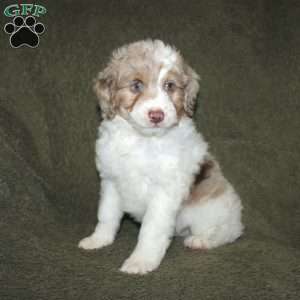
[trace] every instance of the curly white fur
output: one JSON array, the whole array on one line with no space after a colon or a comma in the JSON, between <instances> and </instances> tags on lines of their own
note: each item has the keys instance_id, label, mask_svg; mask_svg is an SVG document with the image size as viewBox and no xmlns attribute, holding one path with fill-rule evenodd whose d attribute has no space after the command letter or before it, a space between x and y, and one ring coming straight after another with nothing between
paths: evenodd
<instances>
[{"instance_id":1,"label":"curly white fur","mask_svg":"<svg viewBox=\"0 0 300 300\"><path fill-rule=\"evenodd\" d=\"M157 87L155 96L147 101L137 102L132 111L105 119L99 127L99 134L96 145L96 163L101 179L101 194L98 212L98 223L92 235L80 241L79 247L86 249L94 249L103 247L113 243L123 214L127 213L141 223L141 227L137 244L133 252L120 268L122 272L144 274L157 268L163 258L172 238L175 234L185 236L184 243L187 247L201 249L208 249L233 241L242 234L243 228L241 221L241 214L242 206L239 198L228 181L221 177L222 185L218 193L209 192L195 200L189 201L196 174L200 171L208 152L208 145L197 131L191 118L186 115L178 116L171 98L161 87L161 82L170 69L176 66L176 58L177 52L166 46L162 52L155 52L155 59L165 64L158 74L156 83ZM147 117L149 109L160 109L164 112L165 117L160 126L153 126Z\"/></svg>"}]
</instances>

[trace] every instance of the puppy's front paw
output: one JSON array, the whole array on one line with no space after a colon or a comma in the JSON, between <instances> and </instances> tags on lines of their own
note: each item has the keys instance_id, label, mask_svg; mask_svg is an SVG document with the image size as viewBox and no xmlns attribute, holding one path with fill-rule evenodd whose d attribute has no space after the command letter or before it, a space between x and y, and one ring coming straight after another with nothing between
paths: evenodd
<instances>
[{"instance_id":1,"label":"puppy's front paw","mask_svg":"<svg viewBox=\"0 0 300 300\"><path fill-rule=\"evenodd\" d=\"M120 270L122 272L130 274L138 274L143 275L148 273L156 269L159 265L160 264L152 260L152 262L149 258L141 257L135 255L131 255L130 257L125 260Z\"/></svg>"},{"instance_id":2,"label":"puppy's front paw","mask_svg":"<svg viewBox=\"0 0 300 300\"><path fill-rule=\"evenodd\" d=\"M88 250L98 249L109 245L112 244L113 240L112 238L92 234L91 236L84 238L79 242L78 247L83 249Z\"/></svg>"},{"instance_id":3,"label":"puppy's front paw","mask_svg":"<svg viewBox=\"0 0 300 300\"><path fill-rule=\"evenodd\" d=\"M120 269L120 271L130 274L138 274L142 275L152 271L158 267L159 263L150 260L145 257L141 257L133 255L132 255L126 260L125 261Z\"/></svg>"}]
</instances>

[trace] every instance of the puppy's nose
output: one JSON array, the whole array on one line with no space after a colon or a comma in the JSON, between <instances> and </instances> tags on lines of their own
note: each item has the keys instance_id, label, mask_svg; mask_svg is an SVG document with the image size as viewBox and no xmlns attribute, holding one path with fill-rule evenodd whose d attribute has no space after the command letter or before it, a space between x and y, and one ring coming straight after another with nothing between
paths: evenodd
<instances>
[{"instance_id":1,"label":"puppy's nose","mask_svg":"<svg viewBox=\"0 0 300 300\"><path fill-rule=\"evenodd\" d=\"M150 110L148 113L149 118L152 123L157 124L163 121L164 119L164 112L161 110Z\"/></svg>"}]
</instances>

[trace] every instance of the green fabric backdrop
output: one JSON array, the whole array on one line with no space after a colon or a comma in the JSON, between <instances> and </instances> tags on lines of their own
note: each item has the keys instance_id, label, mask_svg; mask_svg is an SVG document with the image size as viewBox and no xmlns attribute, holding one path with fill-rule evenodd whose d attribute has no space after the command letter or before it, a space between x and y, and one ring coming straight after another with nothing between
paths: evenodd
<instances>
[{"instance_id":1,"label":"green fabric backdrop","mask_svg":"<svg viewBox=\"0 0 300 300\"><path fill-rule=\"evenodd\" d=\"M231 0L149 1L66 1L38 1L48 9L47 14L38 19L47 26L37 49L12 49L9 44L9 37L1 28L0 36L0 293L0 299L258 299L298 299L300 294L300 252L299 163L300 103L299 94L300 1L235 1ZM95 252L85 252L77 248L78 241L92 231L95 225L99 183L94 163L94 145L99 118L96 99L91 88L93 78L104 65L113 49L126 43L149 37L161 39L176 46L202 78L195 122L210 144L211 150L220 162L227 177L234 185L242 197L245 208L244 212L245 234L237 243L206 252L190 251L184 248L180 239L175 239L158 271L142 277L124 275L117 270L135 245L139 227L126 219L114 245ZM10 19L2 15L0 19L1 27ZM9 4L14 1L1 1L1 11Z\"/></svg>"}]
</instances>

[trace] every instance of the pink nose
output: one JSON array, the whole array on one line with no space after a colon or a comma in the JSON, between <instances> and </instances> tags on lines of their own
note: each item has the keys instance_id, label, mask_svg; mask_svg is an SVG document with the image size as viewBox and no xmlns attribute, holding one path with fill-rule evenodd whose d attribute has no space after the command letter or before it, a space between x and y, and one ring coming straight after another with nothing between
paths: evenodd
<instances>
[{"instance_id":1,"label":"pink nose","mask_svg":"<svg viewBox=\"0 0 300 300\"><path fill-rule=\"evenodd\" d=\"M148 113L149 118L152 123L157 124L163 121L164 119L164 112L161 110L150 110Z\"/></svg>"}]
</instances>

